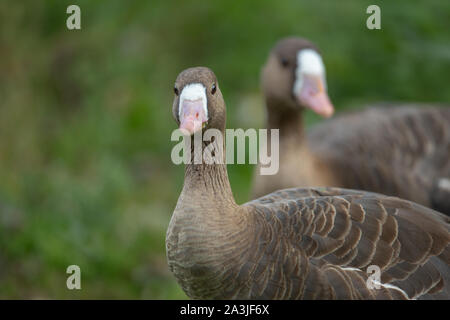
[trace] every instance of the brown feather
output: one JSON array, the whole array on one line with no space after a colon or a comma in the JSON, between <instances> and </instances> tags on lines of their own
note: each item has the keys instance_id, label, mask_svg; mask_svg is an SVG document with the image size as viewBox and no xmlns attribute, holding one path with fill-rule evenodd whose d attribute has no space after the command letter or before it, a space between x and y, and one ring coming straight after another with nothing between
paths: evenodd
<instances>
[{"instance_id":1,"label":"brown feather","mask_svg":"<svg viewBox=\"0 0 450 320\"><path fill-rule=\"evenodd\" d=\"M234 200L225 165L187 164L184 185L169 225L166 237L166 248L169 267L188 296L200 299L403 299L407 298L450 299L450 268L449 263L450 239L448 218L437 212L411 202L374 193L337 188L298 188L281 190L239 206ZM183 83L198 82L210 85L210 81L217 81L211 71L203 69L198 73L192 68L179 76ZM218 97L208 104L210 114L216 114L223 123L212 122L224 130L225 124L225 105L218 89ZM369 288L367 266L378 265L381 270L381 285L379 289Z\"/></svg>"}]
</instances>

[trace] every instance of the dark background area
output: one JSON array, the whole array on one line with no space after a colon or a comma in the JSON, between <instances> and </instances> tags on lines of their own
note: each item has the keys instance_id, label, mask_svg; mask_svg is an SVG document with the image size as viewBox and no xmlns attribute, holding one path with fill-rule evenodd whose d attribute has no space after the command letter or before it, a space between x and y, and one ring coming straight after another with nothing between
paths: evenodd
<instances>
[{"instance_id":1,"label":"dark background area","mask_svg":"<svg viewBox=\"0 0 450 320\"><path fill-rule=\"evenodd\" d=\"M165 232L183 182L183 167L172 164L170 134L176 127L171 114L174 81L178 73L187 67L203 65L214 69L227 104L228 128L264 127L264 110L259 84L259 73L270 49L279 38L291 35L307 37L321 48L326 66L329 92L338 112L381 101L450 103L450 0L412 1L321 0L317 1L119 1L115 0L81 1L19 1L1 0L0 5L0 298L124 298L163 299L186 298L167 268L165 254ZM230 165L228 169L233 190L238 204L248 200L253 167L249 165ZM81 30L70 31L66 27L66 7L77 3L81 8ZM66 267L73 264L80 265L82 290L66 289ZM382 30L368 30L366 8L371 4L380 5ZM308 112L308 125L321 120Z\"/></svg>"}]
</instances>

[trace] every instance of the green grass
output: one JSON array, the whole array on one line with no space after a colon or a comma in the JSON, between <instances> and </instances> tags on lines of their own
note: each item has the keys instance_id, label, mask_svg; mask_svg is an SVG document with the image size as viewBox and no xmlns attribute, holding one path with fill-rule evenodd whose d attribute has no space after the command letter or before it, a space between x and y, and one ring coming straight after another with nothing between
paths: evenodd
<instances>
[{"instance_id":1,"label":"green grass","mask_svg":"<svg viewBox=\"0 0 450 320\"><path fill-rule=\"evenodd\" d=\"M165 232L183 182L183 168L170 162L170 133L176 127L171 115L173 82L180 71L187 67L199 65L209 66L216 72L228 106L228 128L262 127L264 117L259 87L259 70L275 40L288 35L300 35L312 39L322 50L327 69L329 93L339 111L379 101L449 102L450 48L450 1L377 1L382 10L382 30L370 31L365 28L365 8L374 1L215 1L65 1L11 1L0 2L0 278L0 298L116 298L173 299L186 297L167 268L165 257ZM230 180L238 203L248 200L252 173L251 165L229 165ZM66 6L78 2L82 11L82 30L70 31L65 28ZM66 290L66 267L72 264L80 265L82 272L82 291ZM318 121L318 117L308 114L308 124Z\"/></svg>"}]
</instances>

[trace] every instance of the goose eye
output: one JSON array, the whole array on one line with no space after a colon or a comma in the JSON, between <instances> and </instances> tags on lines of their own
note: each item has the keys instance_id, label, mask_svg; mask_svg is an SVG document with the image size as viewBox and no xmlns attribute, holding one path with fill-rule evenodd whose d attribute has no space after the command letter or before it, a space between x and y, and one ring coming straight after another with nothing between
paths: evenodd
<instances>
[{"instance_id":1,"label":"goose eye","mask_svg":"<svg viewBox=\"0 0 450 320\"><path fill-rule=\"evenodd\" d=\"M286 58L282 58L281 61L281 63L283 67L287 67L288 65L288 60Z\"/></svg>"},{"instance_id":2,"label":"goose eye","mask_svg":"<svg viewBox=\"0 0 450 320\"><path fill-rule=\"evenodd\" d=\"M175 85L174 89L174 93L178 96L179 95L179 91L177 87Z\"/></svg>"},{"instance_id":3,"label":"goose eye","mask_svg":"<svg viewBox=\"0 0 450 320\"><path fill-rule=\"evenodd\" d=\"M211 89L211 93L214 94L215 94L216 90L216 86L217 85L213 84Z\"/></svg>"}]
</instances>

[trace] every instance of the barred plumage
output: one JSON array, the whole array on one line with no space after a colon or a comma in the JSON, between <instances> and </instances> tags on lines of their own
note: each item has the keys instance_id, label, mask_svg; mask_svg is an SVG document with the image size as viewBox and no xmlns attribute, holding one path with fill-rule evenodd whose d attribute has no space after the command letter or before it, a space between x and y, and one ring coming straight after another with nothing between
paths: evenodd
<instances>
[{"instance_id":1,"label":"barred plumage","mask_svg":"<svg viewBox=\"0 0 450 320\"><path fill-rule=\"evenodd\" d=\"M433 210L408 201L375 193L337 188L298 188L281 190L242 205L235 203L229 182L226 165L188 164L186 170L184 186L167 231L166 246L169 267L188 296L198 299L450 299L450 229L448 217ZM179 87L188 83L201 82L206 87L217 80L211 70L193 68L185 71L178 78ZM212 123L223 131L225 127L225 105L221 96L208 102L209 113L218 116ZM380 270L380 280L367 285L370 275L367 268L376 265Z\"/></svg>"}]
</instances>

